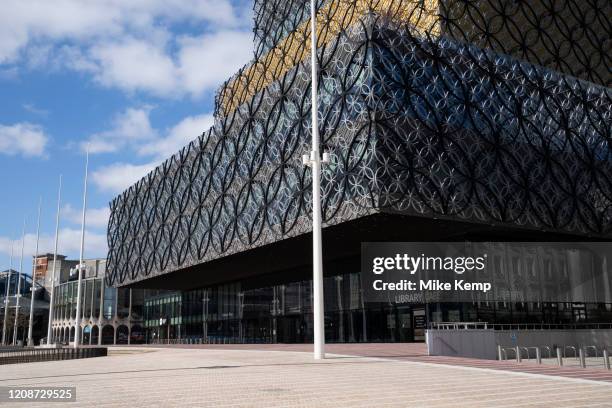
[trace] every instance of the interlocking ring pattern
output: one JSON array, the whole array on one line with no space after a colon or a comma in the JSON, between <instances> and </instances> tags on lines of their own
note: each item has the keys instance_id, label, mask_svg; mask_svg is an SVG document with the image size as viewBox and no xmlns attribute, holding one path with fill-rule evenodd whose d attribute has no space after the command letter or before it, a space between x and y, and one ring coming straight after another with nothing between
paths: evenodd
<instances>
[{"instance_id":1,"label":"interlocking ring pattern","mask_svg":"<svg viewBox=\"0 0 612 408\"><path fill-rule=\"evenodd\" d=\"M532 2L480 1L445 1L437 3L437 24L419 24L414 15L408 19L380 12L380 4L395 4L398 0L381 0L351 24L320 48L320 130L324 149L332 154L332 163L324 168L322 182L324 221L327 226L379 212L392 212L607 238L612 237L612 101L610 89L610 3L600 1ZM232 110L219 108L214 126L112 202L109 229L108 283L117 287L309 232L311 173L301 164L301 155L310 151L310 67L303 59ZM256 12L256 35L265 40L265 27L278 36L277 26ZM280 38L270 38L257 52L273 50ZM238 74L220 90L219 95L233 92ZM295 0L288 8L304 13Z\"/></svg>"},{"instance_id":2,"label":"interlocking ring pattern","mask_svg":"<svg viewBox=\"0 0 612 408\"><path fill-rule=\"evenodd\" d=\"M310 17L310 1L267 0L254 0L255 40L255 48L254 55L256 59L262 57L272 49L284 38L289 34L293 32ZM319 9L325 0L317 0Z\"/></svg>"}]
</instances>

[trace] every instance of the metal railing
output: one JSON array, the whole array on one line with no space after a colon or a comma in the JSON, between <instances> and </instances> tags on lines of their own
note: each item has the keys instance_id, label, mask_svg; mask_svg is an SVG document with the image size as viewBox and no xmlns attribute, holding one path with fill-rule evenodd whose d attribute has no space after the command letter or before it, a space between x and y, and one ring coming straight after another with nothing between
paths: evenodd
<instances>
[{"instance_id":1,"label":"metal railing","mask_svg":"<svg viewBox=\"0 0 612 408\"><path fill-rule=\"evenodd\" d=\"M480 329L486 329L490 328L487 322L432 322L430 324L430 328L436 330L457 330Z\"/></svg>"},{"instance_id":2,"label":"metal railing","mask_svg":"<svg viewBox=\"0 0 612 408\"><path fill-rule=\"evenodd\" d=\"M20 351L30 349L34 349L31 347L19 346L15 346L10 345L6 346L0 346L0 353L14 351Z\"/></svg>"},{"instance_id":3,"label":"metal railing","mask_svg":"<svg viewBox=\"0 0 612 408\"><path fill-rule=\"evenodd\" d=\"M612 323L535 323L505 324L482 322L432 322L428 325L430 329L445 330L457 330L480 329L490 329L498 331L509 330L577 330L608 329L612 329Z\"/></svg>"},{"instance_id":4,"label":"metal railing","mask_svg":"<svg viewBox=\"0 0 612 408\"><path fill-rule=\"evenodd\" d=\"M548 352L548 358L553 358L552 350L553 348L549 346L542 346L538 349L543 350L547 350Z\"/></svg>"},{"instance_id":5,"label":"metal railing","mask_svg":"<svg viewBox=\"0 0 612 408\"><path fill-rule=\"evenodd\" d=\"M46 349L24 348L9 350L0 350L0 365L48 361L66 360L87 358L102 357L107 356L107 348L103 347L71 348L54 348Z\"/></svg>"},{"instance_id":6,"label":"metal railing","mask_svg":"<svg viewBox=\"0 0 612 408\"><path fill-rule=\"evenodd\" d=\"M508 360L508 356L507 351L510 350L514 352L516 356L516 349L513 347L504 347L500 345L498 345L498 359L499 361L503 361Z\"/></svg>"},{"instance_id":7,"label":"metal railing","mask_svg":"<svg viewBox=\"0 0 612 408\"><path fill-rule=\"evenodd\" d=\"M174 339L161 338L151 339L148 344L160 345L169 344L173 345L194 344L267 344L272 343L272 338L244 338L225 336L209 336L205 338L197 337Z\"/></svg>"},{"instance_id":8,"label":"metal railing","mask_svg":"<svg viewBox=\"0 0 612 408\"><path fill-rule=\"evenodd\" d=\"M567 352L566 354L567 349L573 350L574 354L573 357L576 358L578 357L577 352L577 347L573 346L567 346L563 347L563 357L566 358L567 358Z\"/></svg>"},{"instance_id":9,"label":"metal railing","mask_svg":"<svg viewBox=\"0 0 612 408\"><path fill-rule=\"evenodd\" d=\"M488 324L489 328L500 331L501 330L578 330L607 329L612 329L612 323L532 323L510 324Z\"/></svg>"},{"instance_id":10,"label":"metal railing","mask_svg":"<svg viewBox=\"0 0 612 408\"><path fill-rule=\"evenodd\" d=\"M557 361L557 366L564 366L564 359L568 359L566 350L573 350L572 359L578 360L580 367L587 368L587 357L589 357L588 350L593 350L594 358L596 360L601 357L603 361L603 367L609 371L611 367L609 355L610 346L602 347L594 345L585 345L576 346L570 345L540 346L508 346L498 345L498 360L503 361L509 360L509 354L517 363L521 363L524 357L529 361L532 357L531 349L532 350L537 363L542 365L542 351L546 349L549 359L554 357L552 351L554 348Z\"/></svg>"},{"instance_id":11,"label":"metal railing","mask_svg":"<svg viewBox=\"0 0 612 408\"><path fill-rule=\"evenodd\" d=\"M588 352L590 350L594 350L594 356L595 358L599 357L598 353L599 349L597 346L588 346L584 347L586 355L586 357L589 357Z\"/></svg>"}]
</instances>

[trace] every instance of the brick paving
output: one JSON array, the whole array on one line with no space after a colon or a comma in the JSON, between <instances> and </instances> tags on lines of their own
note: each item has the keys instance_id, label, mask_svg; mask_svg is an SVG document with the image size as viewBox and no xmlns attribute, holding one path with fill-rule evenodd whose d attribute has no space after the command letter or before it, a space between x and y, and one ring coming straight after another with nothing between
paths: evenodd
<instances>
[{"instance_id":1,"label":"brick paving","mask_svg":"<svg viewBox=\"0 0 612 408\"><path fill-rule=\"evenodd\" d=\"M321 362L313 361L307 345L276 345L252 347L254 346L227 346L174 347L164 348L147 347L112 348L109 357L79 360L23 364L2 367L0 371L0 386L77 386L77 402L55 406L112 407L334 407L563 407L612 407L612 385L605 382L529 373L518 373L500 369L478 368L413 360L425 358L418 345L393 346L387 345L329 345L328 351L338 353ZM49 403L31 404L20 403L5 406L48 407ZM347 350L371 355L346 357Z\"/></svg>"},{"instance_id":2,"label":"brick paving","mask_svg":"<svg viewBox=\"0 0 612 408\"><path fill-rule=\"evenodd\" d=\"M564 359L566 366L558 367L554 358L554 362L548 361L542 365L537 365L534 360L524 359L522 363L516 363L515 360L501 361L439 356L428 356L425 343L370 343L368 344L326 344L326 351L333 354L382 358L396 360L448 365L518 372L547 375L607 382L612 383L612 371L606 370L603 364L603 359L589 359L586 369L580 368L574 358ZM307 352L312 351L312 345L306 344L273 344L247 345L238 344L234 345L175 345L169 346L181 348L251 350L298 351ZM151 347L168 347L166 346L147 346Z\"/></svg>"}]
</instances>

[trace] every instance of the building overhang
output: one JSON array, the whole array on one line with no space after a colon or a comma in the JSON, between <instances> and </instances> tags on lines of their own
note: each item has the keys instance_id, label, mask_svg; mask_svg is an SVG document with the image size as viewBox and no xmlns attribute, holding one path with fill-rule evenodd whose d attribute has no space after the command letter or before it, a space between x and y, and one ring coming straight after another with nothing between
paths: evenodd
<instances>
[{"instance_id":1,"label":"building overhang","mask_svg":"<svg viewBox=\"0 0 612 408\"><path fill-rule=\"evenodd\" d=\"M323 229L323 240L324 272L326 276L359 271L361 243L383 241L454 242L461 241L522 242L533 241L548 242L555 241L566 242L586 239L571 235L548 231L535 231L501 224L497 225L478 224L442 219L437 219L397 214L379 213L328 227ZM171 290L189 290L239 281L246 288L293 282L312 278L312 235L308 233L298 236L216 259L211 261L132 283L124 286L130 288L162 289Z\"/></svg>"},{"instance_id":2,"label":"building overhang","mask_svg":"<svg viewBox=\"0 0 612 408\"><path fill-rule=\"evenodd\" d=\"M403 224L406 230L436 230L466 224L471 228L503 231L507 241L514 231L525 231L524 241L546 233L566 239L612 239L612 164L610 130L610 90L600 84L583 81L517 54L516 49L500 40L493 45L480 43L469 13L459 15L452 30L446 14L445 25L423 33L433 11L429 9L422 22L388 18L382 13L366 13L327 40L320 51L321 85L319 90L322 148L332 155L332 163L324 168L322 179L323 213L328 256L342 256L343 246L335 243L335 233L348 237L347 242L372 240L365 234L350 234L354 225L365 225L389 213L417 224ZM302 165L301 156L310 150L309 65L299 60L270 81L254 74L226 84L219 94L215 126L112 202L109 235L108 283L115 286L156 286L200 287L218 280L228 281L246 278L252 268L254 276L272 272L267 260L292 254L286 262L276 262L272 269L286 270L309 264L311 180L309 170ZM374 223L382 236L389 229ZM420 236L404 235L401 239L412 240Z\"/></svg>"}]
</instances>

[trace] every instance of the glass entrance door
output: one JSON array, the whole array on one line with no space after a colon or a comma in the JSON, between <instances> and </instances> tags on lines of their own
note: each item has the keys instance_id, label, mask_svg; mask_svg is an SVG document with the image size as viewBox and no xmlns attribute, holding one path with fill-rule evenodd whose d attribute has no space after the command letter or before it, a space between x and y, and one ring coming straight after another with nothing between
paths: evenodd
<instances>
[{"instance_id":1,"label":"glass entrance door","mask_svg":"<svg viewBox=\"0 0 612 408\"><path fill-rule=\"evenodd\" d=\"M305 336L305 327L302 316L285 316L277 318L277 341L280 343L303 343L306 341Z\"/></svg>"},{"instance_id":2,"label":"glass entrance door","mask_svg":"<svg viewBox=\"0 0 612 408\"><path fill-rule=\"evenodd\" d=\"M396 341L401 342L410 342L414 341L414 335L412 321L412 311L410 307L399 307L395 310L397 311L396 317L397 321Z\"/></svg>"}]
</instances>

